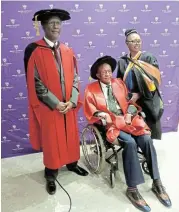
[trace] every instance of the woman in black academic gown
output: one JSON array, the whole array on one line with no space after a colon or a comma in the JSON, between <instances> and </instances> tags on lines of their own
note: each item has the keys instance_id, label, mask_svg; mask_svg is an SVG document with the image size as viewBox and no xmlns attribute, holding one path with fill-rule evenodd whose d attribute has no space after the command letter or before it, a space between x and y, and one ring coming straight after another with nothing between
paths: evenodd
<instances>
[{"instance_id":1,"label":"woman in black academic gown","mask_svg":"<svg viewBox=\"0 0 179 212\"><path fill-rule=\"evenodd\" d=\"M147 52L141 52L141 47L142 41L140 36L135 29L130 29L125 31L126 40L126 44L129 50L129 54L127 54L119 59L118 64L117 78L123 79L129 91L129 97L133 101L140 105L142 109L146 116L146 121L148 125L152 131L152 138L157 139L161 139L161 126L160 119L162 115L163 111L163 103L159 92L158 87L160 83L160 76L159 65L156 58L151 53Z\"/></svg>"}]
</instances>

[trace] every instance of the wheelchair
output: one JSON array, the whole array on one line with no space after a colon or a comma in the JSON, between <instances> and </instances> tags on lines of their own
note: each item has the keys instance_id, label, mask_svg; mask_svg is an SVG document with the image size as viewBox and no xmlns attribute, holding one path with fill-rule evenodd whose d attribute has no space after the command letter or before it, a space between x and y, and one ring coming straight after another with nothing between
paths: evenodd
<instances>
[{"instance_id":1,"label":"wheelchair","mask_svg":"<svg viewBox=\"0 0 179 212\"><path fill-rule=\"evenodd\" d=\"M111 165L110 166L110 183L112 188L114 188L115 184L116 171L118 171L118 153L123 149L123 145L117 146L110 143L106 140L106 131L104 126L100 124L94 124L89 124L83 129L82 134L81 144L84 157L90 172L97 174L99 174L104 170L106 162ZM149 175L149 171L147 165L146 159L144 157L142 152L141 152L138 147L138 155L140 163L144 172L145 173ZM112 150L112 154L110 156L106 157L106 153L110 150ZM117 139L119 140L119 145L121 140ZM117 149L115 148L118 147Z\"/></svg>"}]
</instances>

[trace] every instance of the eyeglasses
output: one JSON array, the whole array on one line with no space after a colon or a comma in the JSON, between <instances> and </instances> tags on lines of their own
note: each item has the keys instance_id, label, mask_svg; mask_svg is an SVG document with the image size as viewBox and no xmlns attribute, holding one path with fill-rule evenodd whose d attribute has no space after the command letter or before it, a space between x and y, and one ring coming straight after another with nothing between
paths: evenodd
<instances>
[{"instance_id":1,"label":"eyeglasses","mask_svg":"<svg viewBox=\"0 0 179 212\"><path fill-rule=\"evenodd\" d=\"M128 41L129 40L125 41L128 43L135 44L141 44L143 42L140 40L134 40Z\"/></svg>"},{"instance_id":2,"label":"eyeglasses","mask_svg":"<svg viewBox=\"0 0 179 212\"><path fill-rule=\"evenodd\" d=\"M56 26L54 25L60 26L62 22L58 21L51 21L46 23L50 26Z\"/></svg>"},{"instance_id":3,"label":"eyeglasses","mask_svg":"<svg viewBox=\"0 0 179 212\"><path fill-rule=\"evenodd\" d=\"M101 71L101 75L112 74L112 70L107 70L105 71Z\"/></svg>"}]
</instances>

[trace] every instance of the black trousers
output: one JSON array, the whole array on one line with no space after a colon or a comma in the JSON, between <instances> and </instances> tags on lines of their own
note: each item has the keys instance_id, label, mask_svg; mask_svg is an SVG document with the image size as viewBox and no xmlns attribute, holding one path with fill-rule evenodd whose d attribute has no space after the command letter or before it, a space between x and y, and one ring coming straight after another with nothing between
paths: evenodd
<instances>
[{"instance_id":1,"label":"black trousers","mask_svg":"<svg viewBox=\"0 0 179 212\"><path fill-rule=\"evenodd\" d=\"M45 168L44 173L46 174L44 175L47 180L55 180L58 175L58 169L50 169L46 167ZM73 169L73 166L74 168L77 164L77 161L69 164L66 164L67 169Z\"/></svg>"},{"instance_id":2,"label":"black trousers","mask_svg":"<svg viewBox=\"0 0 179 212\"><path fill-rule=\"evenodd\" d=\"M151 138L149 135L133 136L129 134L122 131L120 131L119 139L120 138L125 141L123 143L122 141L123 149L122 155L123 159L123 165L126 182L126 184L130 187L134 187L142 183L144 183L144 179L139 160L137 150L137 145L141 149L143 153L147 163L151 178L154 180L156 179L160 179L160 175L159 174L157 158L156 151Z\"/></svg>"}]
</instances>

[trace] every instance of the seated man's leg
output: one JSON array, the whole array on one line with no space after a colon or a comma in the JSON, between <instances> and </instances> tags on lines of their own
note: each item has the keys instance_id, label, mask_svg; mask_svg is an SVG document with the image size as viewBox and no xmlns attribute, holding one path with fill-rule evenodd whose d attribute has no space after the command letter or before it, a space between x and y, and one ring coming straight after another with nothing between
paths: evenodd
<instances>
[{"instance_id":1,"label":"seated man's leg","mask_svg":"<svg viewBox=\"0 0 179 212\"><path fill-rule=\"evenodd\" d=\"M161 179L160 178L158 167L157 157L155 148L153 144L153 142L150 136L151 135L143 135L139 136L133 136L138 146L139 146L143 153L145 158L146 158L147 163L150 175L153 180L157 179Z\"/></svg>"},{"instance_id":2,"label":"seated man's leg","mask_svg":"<svg viewBox=\"0 0 179 212\"><path fill-rule=\"evenodd\" d=\"M158 167L157 156L155 148L153 144L153 140L151 139L150 135L143 135L141 136L136 136L135 139L137 144L141 149L146 159L150 175L153 180L152 190L156 195L158 198L165 206L170 207L171 205L171 201L162 184L160 178L159 171Z\"/></svg>"},{"instance_id":3,"label":"seated man's leg","mask_svg":"<svg viewBox=\"0 0 179 212\"><path fill-rule=\"evenodd\" d=\"M135 141L133 137L129 134L122 131L120 131L119 139L122 139L121 144L123 146L123 150L122 154L123 160L124 171L126 179L126 182L129 187L132 187L144 183L144 179L143 174L141 169L140 164L138 157L137 150L137 146Z\"/></svg>"},{"instance_id":4,"label":"seated man's leg","mask_svg":"<svg viewBox=\"0 0 179 212\"><path fill-rule=\"evenodd\" d=\"M135 141L133 137L129 134L122 131L120 131L119 139L122 139L121 144L123 147L123 154L122 152L123 162L124 172L128 188L126 194L129 199L134 205L134 206L143 211L150 211L150 208L142 197L137 189L137 185L138 185L144 182L144 179L143 174L141 169L140 164L138 157L137 150L137 146Z\"/></svg>"}]
</instances>

